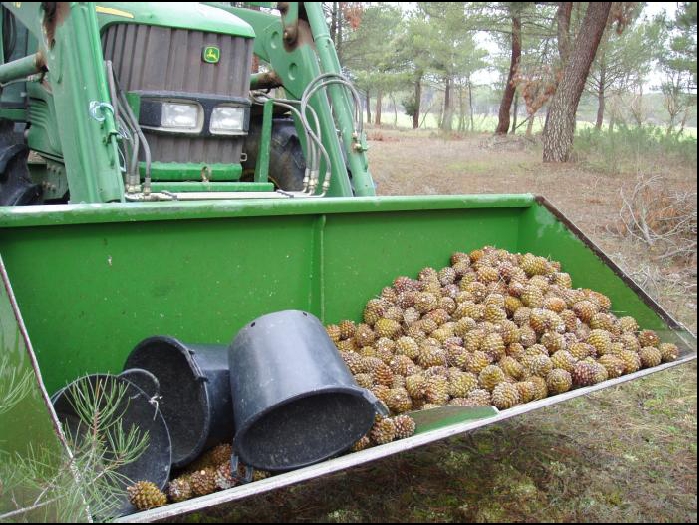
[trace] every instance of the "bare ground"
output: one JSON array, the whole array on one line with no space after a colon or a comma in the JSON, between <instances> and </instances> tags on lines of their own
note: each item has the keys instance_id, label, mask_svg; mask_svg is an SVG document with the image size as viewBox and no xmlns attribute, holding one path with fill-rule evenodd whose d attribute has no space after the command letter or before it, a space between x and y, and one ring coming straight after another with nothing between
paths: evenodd
<instances>
[{"instance_id":1,"label":"bare ground","mask_svg":"<svg viewBox=\"0 0 699 525\"><path fill-rule=\"evenodd\" d=\"M696 166L683 165L665 157L650 158L642 155L623 163L623 170L608 170L597 162L593 163L581 156L577 162L568 164L544 164L538 143L519 137L494 138L490 135L475 135L446 139L429 132L374 130L368 136L381 140L370 140L370 165L379 195L408 195L498 193L532 193L544 196L556 206L622 267L633 276L640 277L648 290L674 316L696 332L696 251L693 260L659 264L656 256L646 246L608 232L617 225L622 204L620 190L630 193L640 175L661 177L664 186L676 190L697 192ZM663 275L651 275L656 279L648 279L644 272L648 267L660 270ZM681 270L684 279L674 279L674 274ZM689 285L690 295L680 284Z\"/></svg>"},{"instance_id":2,"label":"bare ground","mask_svg":"<svg viewBox=\"0 0 699 525\"><path fill-rule=\"evenodd\" d=\"M414 522L418 521L533 522L546 521L697 522L697 371L695 362L577 400L530 413L484 429L340 473L182 519L189 522L280 522ZM662 175L666 186L696 192L696 165L684 166L659 158L638 158L625 169L610 171L579 158L575 164L558 165L542 164L539 147L522 139L499 140L486 135L444 139L425 133L373 130L370 134L370 166L380 195L500 193L529 192L546 196L632 275L645 265L655 272L648 284L651 293L677 318L696 331L696 256L685 261L662 261L644 246L608 232L608 226L617 220L621 203L618 190L633 184L640 171ZM673 280L673 272L684 276Z\"/></svg>"}]
</instances>

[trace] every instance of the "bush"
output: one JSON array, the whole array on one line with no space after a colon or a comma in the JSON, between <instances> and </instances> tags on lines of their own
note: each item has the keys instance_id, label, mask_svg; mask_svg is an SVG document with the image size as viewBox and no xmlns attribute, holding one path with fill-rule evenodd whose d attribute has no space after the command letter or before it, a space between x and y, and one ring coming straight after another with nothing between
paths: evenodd
<instances>
[{"instance_id":1,"label":"bush","mask_svg":"<svg viewBox=\"0 0 699 525\"><path fill-rule=\"evenodd\" d=\"M406 115L413 117L418 109L416 101L414 96L403 99L401 102Z\"/></svg>"},{"instance_id":2,"label":"bush","mask_svg":"<svg viewBox=\"0 0 699 525\"><path fill-rule=\"evenodd\" d=\"M624 125L620 125L612 133L607 129L599 130L592 128L581 129L576 135L574 146L582 159L596 169L607 172L613 172L622 171L626 168L637 166L639 160L665 163L672 162L679 162L683 164L696 165L697 161L697 140L693 137L668 134L662 129L655 126L643 126L631 127Z\"/></svg>"}]
</instances>

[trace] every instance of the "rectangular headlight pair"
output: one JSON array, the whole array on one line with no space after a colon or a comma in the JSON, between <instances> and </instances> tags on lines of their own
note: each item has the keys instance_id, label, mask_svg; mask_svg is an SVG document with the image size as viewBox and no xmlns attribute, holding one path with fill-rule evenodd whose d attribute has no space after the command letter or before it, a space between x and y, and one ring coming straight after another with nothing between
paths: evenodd
<instances>
[{"instance_id":1,"label":"rectangular headlight pair","mask_svg":"<svg viewBox=\"0 0 699 525\"><path fill-rule=\"evenodd\" d=\"M199 104L193 103L169 102L162 102L161 109L160 127L164 130L188 133L198 133L202 130L204 118L203 108ZM239 135L245 133L245 108L221 105L212 109L209 121L209 133L213 135Z\"/></svg>"}]
</instances>

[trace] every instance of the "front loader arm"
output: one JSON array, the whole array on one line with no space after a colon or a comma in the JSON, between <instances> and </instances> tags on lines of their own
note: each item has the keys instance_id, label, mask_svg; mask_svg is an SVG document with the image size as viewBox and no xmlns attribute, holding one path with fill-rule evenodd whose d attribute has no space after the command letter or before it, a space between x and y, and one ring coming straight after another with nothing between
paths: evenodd
<instances>
[{"instance_id":1,"label":"front loader arm","mask_svg":"<svg viewBox=\"0 0 699 525\"><path fill-rule=\"evenodd\" d=\"M52 94L52 108L48 115L54 120L49 126L60 129L58 135L70 191L71 203L98 203L124 200L124 186L119 164L117 141L117 131L111 106L94 3L84 2L4 2L4 6L11 11L18 20L27 27L38 42L37 56L41 59L45 75L35 88ZM28 142L32 148L32 132L30 127ZM0 65L0 70L11 67L12 63Z\"/></svg>"},{"instance_id":2,"label":"front loader arm","mask_svg":"<svg viewBox=\"0 0 699 525\"><path fill-rule=\"evenodd\" d=\"M254 28L256 34L254 52L260 60L268 63L281 80L288 97L299 100L310 83L321 74L342 74L334 44L331 39L320 2L279 2L278 7L281 17L258 11L242 8L227 8L233 13L246 21ZM347 89L338 85L332 85L328 87L328 97L315 95L310 105L318 112L321 128L321 137L330 158L332 173L332 182L329 194L333 196L375 196L375 188L368 166L365 137L355 129L353 116L354 108Z\"/></svg>"}]
</instances>

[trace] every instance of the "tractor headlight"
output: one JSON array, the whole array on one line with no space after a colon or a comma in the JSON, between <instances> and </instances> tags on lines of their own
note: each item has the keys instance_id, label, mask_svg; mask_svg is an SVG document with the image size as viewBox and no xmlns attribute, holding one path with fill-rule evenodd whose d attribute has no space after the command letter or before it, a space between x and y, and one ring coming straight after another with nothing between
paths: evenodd
<instances>
[{"instance_id":1,"label":"tractor headlight","mask_svg":"<svg viewBox=\"0 0 699 525\"><path fill-rule=\"evenodd\" d=\"M161 106L161 116L160 127L168 130L192 133L196 133L200 131L202 126L202 112L199 104L187 103L164 102Z\"/></svg>"},{"instance_id":2,"label":"tractor headlight","mask_svg":"<svg viewBox=\"0 0 699 525\"><path fill-rule=\"evenodd\" d=\"M240 135L247 133L247 124L246 120L247 114L247 108L243 107L219 106L213 109L211 114L210 121L209 130L212 135Z\"/></svg>"}]
</instances>

